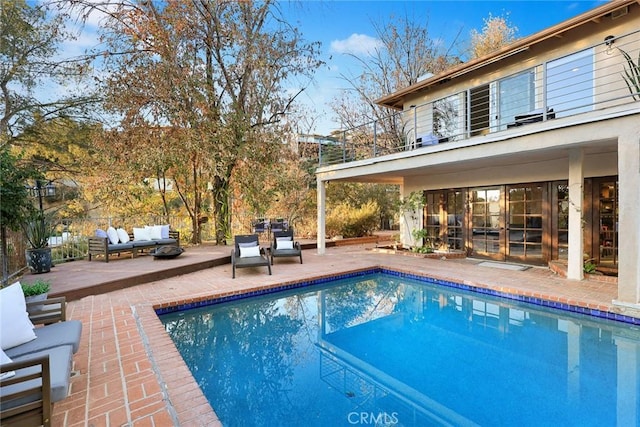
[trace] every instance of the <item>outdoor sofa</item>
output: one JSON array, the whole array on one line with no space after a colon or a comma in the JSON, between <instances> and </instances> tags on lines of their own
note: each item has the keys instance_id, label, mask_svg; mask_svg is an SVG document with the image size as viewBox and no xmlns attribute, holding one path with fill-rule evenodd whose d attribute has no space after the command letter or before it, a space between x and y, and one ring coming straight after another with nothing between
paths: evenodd
<instances>
[{"instance_id":1,"label":"outdoor sofa","mask_svg":"<svg viewBox=\"0 0 640 427\"><path fill-rule=\"evenodd\" d=\"M138 254L151 249L162 246L180 246L180 236L178 231L171 230L167 224L162 226L147 226L138 228L134 227L132 232L128 232L121 228L116 229L112 226L106 231L100 229L96 231L96 235L88 238L88 260L91 261L94 257L99 255L104 257L105 262L109 262L109 256L114 254L127 253L131 253L131 258L135 258Z\"/></svg>"},{"instance_id":2,"label":"outdoor sofa","mask_svg":"<svg viewBox=\"0 0 640 427\"><path fill-rule=\"evenodd\" d=\"M65 399L68 395L73 354L78 352L83 325L77 320L66 320L66 302L64 297L54 298L25 304L23 295L21 301L17 292L23 293L19 283L0 290L0 303L2 307L2 343L0 371L0 426L25 426L38 425L51 426L52 403ZM38 306L38 311L33 310L33 306Z\"/></svg>"}]
</instances>

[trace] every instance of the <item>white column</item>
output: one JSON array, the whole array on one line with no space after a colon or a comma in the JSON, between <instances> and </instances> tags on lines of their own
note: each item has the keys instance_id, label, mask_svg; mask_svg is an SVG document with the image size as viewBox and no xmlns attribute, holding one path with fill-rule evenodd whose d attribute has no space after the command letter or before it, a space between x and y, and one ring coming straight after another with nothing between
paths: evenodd
<instances>
[{"instance_id":1,"label":"white column","mask_svg":"<svg viewBox=\"0 0 640 427\"><path fill-rule=\"evenodd\" d=\"M325 243L326 229L325 231L326 217L326 191L325 182L317 178L317 253L320 255L324 255L326 246Z\"/></svg>"},{"instance_id":2,"label":"white column","mask_svg":"<svg viewBox=\"0 0 640 427\"><path fill-rule=\"evenodd\" d=\"M568 262L567 279L581 280L584 278L583 265L584 262L583 257L584 250L583 235L583 201L584 197L583 182L583 175L584 153L582 149L572 149L569 154L569 170L568 174L569 194L569 212L568 235Z\"/></svg>"},{"instance_id":3,"label":"white column","mask_svg":"<svg viewBox=\"0 0 640 427\"><path fill-rule=\"evenodd\" d=\"M615 304L624 305L640 308L640 135L640 125L634 131L621 135L618 140L618 160L619 206L618 243L619 264L618 269L618 299L613 301Z\"/></svg>"},{"instance_id":4,"label":"white column","mask_svg":"<svg viewBox=\"0 0 640 427\"><path fill-rule=\"evenodd\" d=\"M617 420L616 424L620 426L635 426L640 415L637 404L640 398L639 392L640 370L639 366L640 360L640 347L636 340L630 339L623 337L617 336L613 338L617 348L617 384L613 391L617 390L616 398L617 404Z\"/></svg>"},{"instance_id":5,"label":"white column","mask_svg":"<svg viewBox=\"0 0 640 427\"><path fill-rule=\"evenodd\" d=\"M571 321L567 321L567 393L569 401L573 404L579 401L580 395L580 336L581 332L580 325Z\"/></svg>"}]
</instances>

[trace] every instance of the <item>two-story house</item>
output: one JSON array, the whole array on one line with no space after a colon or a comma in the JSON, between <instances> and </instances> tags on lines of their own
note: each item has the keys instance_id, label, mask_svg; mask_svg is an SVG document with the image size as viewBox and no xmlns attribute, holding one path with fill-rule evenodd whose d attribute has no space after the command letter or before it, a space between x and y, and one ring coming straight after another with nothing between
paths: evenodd
<instances>
[{"instance_id":1,"label":"two-story house","mask_svg":"<svg viewBox=\"0 0 640 427\"><path fill-rule=\"evenodd\" d=\"M567 265L567 278L582 280L585 261L595 263L600 270L618 275L618 305L640 306L640 2L636 0L615 0L505 47L489 55L467 62L381 98L376 102L395 111L394 122L401 135L391 135L383 122L368 126L368 143L346 131L341 156L317 169L318 193L318 236L325 235L325 186L332 181L375 182L397 184L403 197L419 192L426 202L422 211L401 223L401 238L410 243L412 229L423 229L444 248L463 251L474 257L541 265L557 260ZM324 253L324 239L318 239L318 253Z\"/></svg>"}]
</instances>

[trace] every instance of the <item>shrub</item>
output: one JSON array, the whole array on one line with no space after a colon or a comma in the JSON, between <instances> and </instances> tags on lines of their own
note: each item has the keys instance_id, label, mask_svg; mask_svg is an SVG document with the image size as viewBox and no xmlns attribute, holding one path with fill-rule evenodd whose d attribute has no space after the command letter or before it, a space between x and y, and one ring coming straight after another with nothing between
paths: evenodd
<instances>
[{"instance_id":1,"label":"shrub","mask_svg":"<svg viewBox=\"0 0 640 427\"><path fill-rule=\"evenodd\" d=\"M597 266L596 264L589 261L588 261L584 263L584 272L590 274L592 274L596 272Z\"/></svg>"},{"instance_id":2,"label":"shrub","mask_svg":"<svg viewBox=\"0 0 640 427\"><path fill-rule=\"evenodd\" d=\"M21 286L25 297L33 296L48 293L50 289L50 285L49 282L42 280L37 280L30 284L26 283L22 283Z\"/></svg>"},{"instance_id":3,"label":"shrub","mask_svg":"<svg viewBox=\"0 0 640 427\"><path fill-rule=\"evenodd\" d=\"M340 204L329 212L326 219L326 230L328 235L332 237L340 235L346 238L353 237L359 237L369 235L376 229L379 223L379 209L378 204L374 201L370 201L359 208L355 208L345 203Z\"/></svg>"}]
</instances>

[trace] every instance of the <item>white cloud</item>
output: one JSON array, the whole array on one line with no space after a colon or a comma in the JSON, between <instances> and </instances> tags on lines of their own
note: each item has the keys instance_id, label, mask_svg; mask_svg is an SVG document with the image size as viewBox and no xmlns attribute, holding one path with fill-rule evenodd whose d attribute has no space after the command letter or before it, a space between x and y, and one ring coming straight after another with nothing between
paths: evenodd
<instances>
[{"instance_id":1,"label":"white cloud","mask_svg":"<svg viewBox=\"0 0 640 427\"><path fill-rule=\"evenodd\" d=\"M332 41L330 46L332 52L339 53L345 53L357 55L372 55L375 49L382 47L382 41L367 35L354 33L346 39Z\"/></svg>"}]
</instances>

